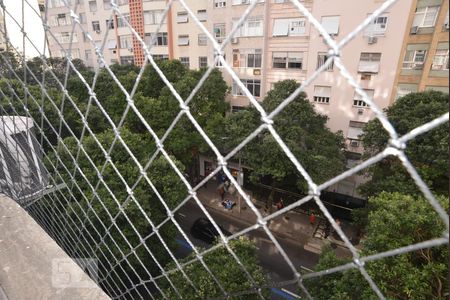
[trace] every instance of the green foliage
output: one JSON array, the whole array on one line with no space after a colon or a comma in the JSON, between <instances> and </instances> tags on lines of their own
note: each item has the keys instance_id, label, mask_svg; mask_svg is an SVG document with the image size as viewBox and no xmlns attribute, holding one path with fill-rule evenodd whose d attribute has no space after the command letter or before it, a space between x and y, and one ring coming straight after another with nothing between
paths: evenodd
<instances>
[{"instance_id":1,"label":"green foliage","mask_svg":"<svg viewBox=\"0 0 450 300\"><path fill-rule=\"evenodd\" d=\"M59 170L67 183L72 182L67 170L72 171L76 184L72 189L73 197L69 194L65 195L71 200L74 213L69 216L75 218L83 215L82 210L89 212L86 222L86 230L92 233L99 233L95 237L95 243L99 243L103 251L110 249L116 257L122 257L121 252L127 253L142 242L137 233L142 237L146 237L153 232L149 219L158 224L167 217L164 207L145 179L140 180L133 190L133 197L129 197L127 186L131 187L137 182L141 173L130 155L121 143L117 142L110 154L114 166L106 161L103 151L92 136L88 136L83 141L83 148L77 161L78 169L74 166L73 159L77 154L79 148L74 138L68 138L64 140L69 150L59 147L58 155L61 159L58 165ZM171 210L186 197L188 192L165 158L160 156L156 159L147 171L148 176ZM147 136L132 133L124 128L121 132L122 138L140 164L146 164L148 154L157 149ZM162 265L169 261L169 257L160 240L154 235L151 239L147 240L145 244L155 256ZM149 253L142 246L138 249L141 261L131 260L134 268L140 268L142 263L153 272L159 271ZM113 132L109 130L96 136L101 144L107 151L112 144L115 136ZM161 235L167 237L173 237L177 234L173 228L169 227L160 230ZM92 161L99 171L106 162L102 177L104 182L99 181L96 171L92 165ZM168 238L166 242L171 249L176 249L175 239ZM175 163L180 170L184 169L183 165L174 159ZM109 237L101 244L101 236ZM56 166L56 156L50 156ZM93 193L92 187L96 187L96 194ZM93 256L100 253L89 253ZM132 228L131 223L136 230Z\"/></svg>"},{"instance_id":2,"label":"green foliage","mask_svg":"<svg viewBox=\"0 0 450 300\"><path fill-rule=\"evenodd\" d=\"M344 145L344 139L342 133L333 133L326 127L327 117L316 112L304 93L302 93L280 113L274 118L274 127L292 152L316 182L322 182L344 171L345 159L343 151ZM242 155L246 164L252 169L251 180L255 182L260 182L262 178L270 176L274 186L295 187L302 192L307 192L306 182L269 132L267 130L261 133L244 148ZM253 107L234 114L229 118L226 130L231 140L234 146L261 124L259 114ZM266 111L271 112L286 98L298 88L299 84L293 80L285 80L275 84L275 88L268 93L262 104Z\"/></svg>"},{"instance_id":3,"label":"green foliage","mask_svg":"<svg viewBox=\"0 0 450 300\"><path fill-rule=\"evenodd\" d=\"M243 291L253 288L251 282L236 261L226 249L222 246L208 253L203 257L206 264L222 285L228 293ZM198 290L198 293L188 284L180 271L171 274L169 277L182 296L187 299L204 299L215 298L223 295L218 285L200 262L196 261L183 268ZM255 244L243 236L238 239L230 241L230 247L237 255L243 264L255 281L258 287L267 284L267 278L259 264L257 256ZM178 298L174 290L166 283L165 294L170 299ZM256 294L251 294L238 297L232 299L260 299ZM197 257L193 254L184 260L188 261ZM265 297L269 297L267 291L264 291ZM174 263L169 266L174 269Z\"/></svg>"},{"instance_id":4,"label":"green foliage","mask_svg":"<svg viewBox=\"0 0 450 300\"><path fill-rule=\"evenodd\" d=\"M404 195L399 193L384 193L369 199L370 209L366 231L367 238L363 241L362 257L418 243L442 236L445 227L442 221L434 211L427 200L419 196ZM415 251L378 260L366 264L365 268L376 284L389 299L444 299L448 289L448 270L447 266L448 258L448 249L444 246ZM367 299L376 297L357 270L349 270L342 273L327 275L307 282L313 297L317 299ZM347 261L336 258L334 252L325 248L316 270L324 270L344 263ZM437 198L444 209L448 209L448 200L444 197Z\"/></svg>"},{"instance_id":5,"label":"green foliage","mask_svg":"<svg viewBox=\"0 0 450 300\"><path fill-rule=\"evenodd\" d=\"M408 142L405 153L429 187L438 194L448 195L449 186L448 165L448 126L441 126L419 136ZM417 93L411 93L399 99L386 110L386 115L400 136L444 114L448 109L448 94L436 91L428 91ZM404 194L416 194L419 190L398 159L394 158L387 158L368 169L367 175L371 177L370 181L360 187L361 193L367 196L373 196L383 191L392 192L400 192ZM365 149L365 157L369 157L381 151L386 147L388 140L388 135L378 120L372 120L365 126L362 138Z\"/></svg>"}]
</instances>

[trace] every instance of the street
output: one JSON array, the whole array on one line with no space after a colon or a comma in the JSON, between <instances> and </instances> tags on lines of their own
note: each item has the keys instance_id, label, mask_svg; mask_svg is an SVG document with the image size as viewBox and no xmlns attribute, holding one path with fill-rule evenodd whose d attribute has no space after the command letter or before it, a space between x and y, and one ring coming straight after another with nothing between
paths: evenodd
<instances>
[{"instance_id":1,"label":"street","mask_svg":"<svg viewBox=\"0 0 450 300\"><path fill-rule=\"evenodd\" d=\"M262 266L270 276L272 282L279 282L293 279L293 273L273 243L263 230L259 229L248 232L246 236L255 241L259 250L258 255ZM295 267L300 270L302 266L311 270L318 261L319 256L315 253L304 250L302 245L293 242L289 240L276 237L280 245L284 250L292 262ZM204 247L210 247L210 245L191 236L190 229L195 220L205 216L204 214L195 202L189 200L177 213L177 219L180 225L194 245ZM234 218L231 218L207 207L208 211L216 222L231 233L235 233L249 226L249 224ZM180 234L177 238L177 240L181 246L179 250L176 255L181 258L189 254L191 250ZM284 288L298 294L298 287L294 285L292 285ZM296 299L286 294L288 296L279 298L275 297L272 299Z\"/></svg>"}]
</instances>

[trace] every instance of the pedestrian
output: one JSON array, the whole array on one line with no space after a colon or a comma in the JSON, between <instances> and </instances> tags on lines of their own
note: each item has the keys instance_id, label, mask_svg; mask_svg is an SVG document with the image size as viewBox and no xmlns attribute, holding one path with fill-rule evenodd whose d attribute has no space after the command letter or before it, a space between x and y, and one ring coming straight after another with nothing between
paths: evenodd
<instances>
[{"instance_id":1,"label":"pedestrian","mask_svg":"<svg viewBox=\"0 0 450 300\"><path fill-rule=\"evenodd\" d=\"M217 189L218 189L218 191L222 201L223 201L224 195L225 195L224 184L220 184Z\"/></svg>"},{"instance_id":2,"label":"pedestrian","mask_svg":"<svg viewBox=\"0 0 450 300\"><path fill-rule=\"evenodd\" d=\"M284 202L282 198L281 197L279 201L278 201L276 205L277 209L277 210L281 210L284 206Z\"/></svg>"},{"instance_id":3,"label":"pedestrian","mask_svg":"<svg viewBox=\"0 0 450 300\"><path fill-rule=\"evenodd\" d=\"M316 221L316 217L314 213L315 212L311 212L310 217L309 215L309 220L310 224L314 226Z\"/></svg>"}]
</instances>

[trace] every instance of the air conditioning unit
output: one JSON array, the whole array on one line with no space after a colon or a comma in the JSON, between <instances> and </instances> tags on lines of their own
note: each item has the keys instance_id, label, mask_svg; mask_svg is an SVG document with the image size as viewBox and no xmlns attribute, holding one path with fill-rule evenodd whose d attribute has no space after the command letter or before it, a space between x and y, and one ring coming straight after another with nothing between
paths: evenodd
<instances>
[{"instance_id":1,"label":"air conditioning unit","mask_svg":"<svg viewBox=\"0 0 450 300\"><path fill-rule=\"evenodd\" d=\"M239 42L239 38L237 37L231 39L231 44L238 44Z\"/></svg>"},{"instance_id":2,"label":"air conditioning unit","mask_svg":"<svg viewBox=\"0 0 450 300\"><path fill-rule=\"evenodd\" d=\"M449 30L449 23L445 23L444 25L444 29L447 30Z\"/></svg>"},{"instance_id":3,"label":"air conditioning unit","mask_svg":"<svg viewBox=\"0 0 450 300\"><path fill-rule=\"evenodd\" d=\"M358 110L358 114L361 115L364 113L364 109L363 108L359 108Z\"/></svg>"},{"instance_id":4,"label":"air conditioning unit","mask_svg":"<svg viewBox=\"0 0 450 300\"><path fill-rule=\"evenodd\" d=\"M99 30L95 30L96 33L99 34L102 32Z\"/></svg>"},{"instance_id":5,"label":"air conditioning unit","mask_svg":"<svg viewBox=\"0 0 450 300\"><path fill-rule=\"evenodd\" d=\"M129 53L130 52L133 52L133 48L128 48Z\"/></svg>"},{"instance_id":6,"label":"air conditioning unit","mask_svg":"<svg viewBox=\"0 0 450 300\"><path fill-rule=\"evenodd\" d=\"M368 44L373 44L377 43L378 38L373 36L369 36L368 39Z\"/></svg>"},{"instance_id":7,"label":"air conditioning unit","mask_svg":"<svg viewBox=\"0 0 450 300\"><path fill-rule=\"evenodd\" d=\"M356 140L351 140L350 142L350 146L353 147L359 147L359 142Z\"/></svg>"},{"instance_id":8,"label":"air conditioning unit","mask_svg":"<svg viewBox=\"0 0 450 300\"><path fill-rule=\"evenodd\" d=\"M417 34L419 29L419 26L413 26L412 28L411 26L410 34Z\"/></svg>"},{"instance_id":9,"label":"air conditioning unit","mask_svg":"<svg viewBox=\"0 0 450 300\"><path fill-rule=\"evenodd\" d=\"M253 71L253 75L261 75L261 69L254 69Z\"/></svg>"}]
</instances>

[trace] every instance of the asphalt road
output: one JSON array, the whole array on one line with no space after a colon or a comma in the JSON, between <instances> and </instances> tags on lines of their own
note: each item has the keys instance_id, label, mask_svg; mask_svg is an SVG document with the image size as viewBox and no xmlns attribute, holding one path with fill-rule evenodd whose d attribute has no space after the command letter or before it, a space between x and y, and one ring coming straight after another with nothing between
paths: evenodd
<instances>
[{"instance_id":1,"label":"asphalt road","mask_svg":"<svg viewBox=\"0 0 450 300\"><path fill-rule=\"evenodd\" d=\"M261 264L270 276L273 282L279 282L293 279L293 273L275 245L269 238L265 232L260 229L245 234L256 242L258 249L258 254ZM318 254L304 250L302 246L289 240L280 238L275 236L279 244L284 250L298 271L302 266L311 269L318 261ZM206 248L212 246L191 236L190 229L195 220L205 216L204 214L195 202L189 200L178 212L176 218L183 229L187 234L189 238L194 245ZM208 209L208 211L217 223L230 232L235 233L249 226L247 223L240 221L217 212L213 209ZM187 255L191 252L187 243L180 234L177 238L177 240L181 246L176 255L181 258ZM299 290L297 286L287 286L286 289L294 292ZM282 297L279 299L294 299L296 298Z\"/></svg>"}]
</instances>

